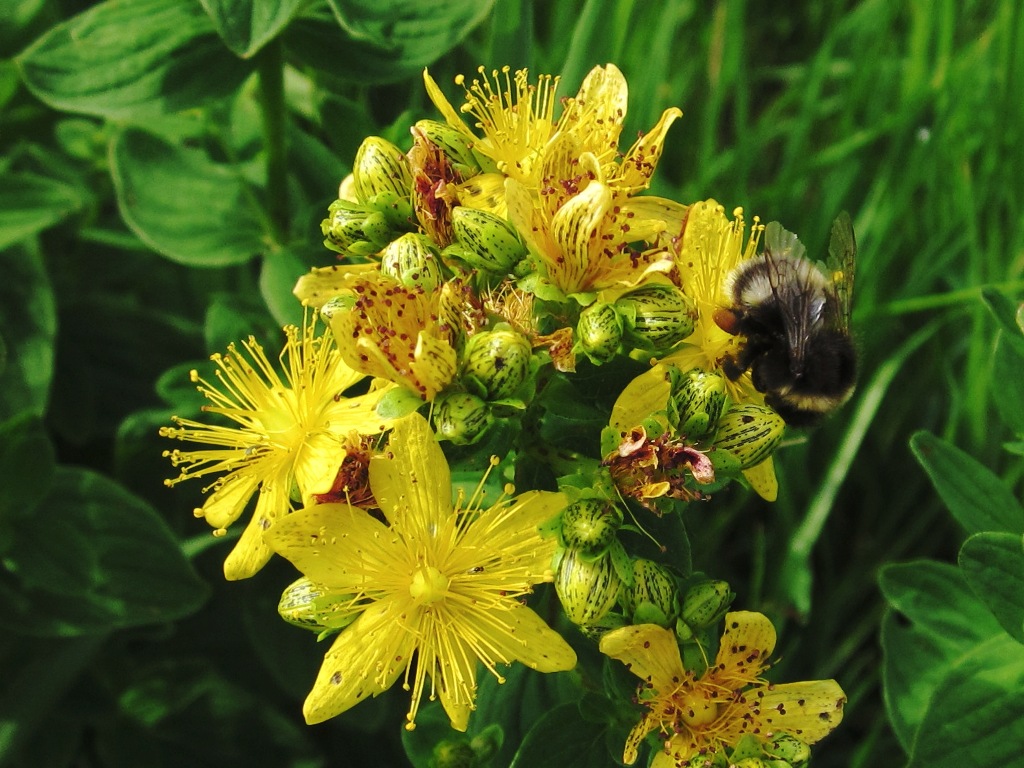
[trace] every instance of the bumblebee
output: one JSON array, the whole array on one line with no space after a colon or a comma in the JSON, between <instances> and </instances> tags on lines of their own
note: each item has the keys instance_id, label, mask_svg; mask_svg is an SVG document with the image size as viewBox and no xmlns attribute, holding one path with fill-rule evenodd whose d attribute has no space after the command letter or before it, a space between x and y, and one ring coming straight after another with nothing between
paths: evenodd
<instances>
[{"instance_id":1,"label":"bumblebee","mask_svg":"<svg viewBox=\"0 0 1024 768\"><path fill-rule=\"evenodd\" d=\"M765 402L780 414L788 424L800 427L813 426L848 399L856 386L857 353L849 331L856 246L850 215L843 211L832 225L827 265L811 262L798 238L775 221L765 225L763 253L739 265L726 280L725 291L733 306L717 310L714 321L725 331L745 338L738 352L723 362L723 370L733 381L749 369L755 389L765 394Z\"/></svg>"}]
</instances>

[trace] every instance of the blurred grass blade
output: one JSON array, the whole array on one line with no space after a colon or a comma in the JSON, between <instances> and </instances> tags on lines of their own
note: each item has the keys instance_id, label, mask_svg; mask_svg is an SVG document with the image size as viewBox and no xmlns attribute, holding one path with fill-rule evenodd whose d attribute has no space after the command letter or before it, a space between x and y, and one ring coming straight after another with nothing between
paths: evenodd
<instances>
[{"instance_id":1,"label":"blurred grass blade","mask_svg":"<svg viewBox=\"0 0 1024 768\"><path fill-rule=\"evenodd\" d=\"M937 331L942 321L938 318L922 328L902 345L876 372L869 384L863 390L845 435L817 493L812 500L804 519L791 538L789 549L781 570L781 590L800 616L807 616L811 607L812 575L810 565L810 556L830 513L837 495L856 457L858 451L892 381L914 351Z\"/></svg>"}]
</instances>

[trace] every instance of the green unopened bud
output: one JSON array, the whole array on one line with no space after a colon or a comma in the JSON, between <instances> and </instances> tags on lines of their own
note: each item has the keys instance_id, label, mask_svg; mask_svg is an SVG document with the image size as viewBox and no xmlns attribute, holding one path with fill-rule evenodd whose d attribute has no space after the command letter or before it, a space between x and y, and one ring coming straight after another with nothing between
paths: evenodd
<instances>
[{"instance_id":1,"label":"green unopened bud","mask_svg":"<svg viewBox=\"0 0 1024 768\"><path fill-rule=\"evenodd\" d=\"M716 448L728 450L740 460L742 469L747 469L764 461L774 450L781 440L784 432L785 422L775 411L767 407L753 404L734 404L720 418L714 442Z\"/></svg>"},{"instance_id":2,"label":"green unopened bud","mask_svg":"<svg viewBox=\"0 0 1024 768\"><path fill-rule=\"evenodd\" d=\"M438 437L451 442L456 445L468 445L477 441L486 431L492 420L487 403L475 395L463 392L452 392L436 398L433 413L434 426Z\"/></svg>"},{"instance_id":3,"label":"green unopened bud","mask_svg":"<svg viewBox=\"0 0 1024 768\"><path fill-rule=\"evenodd\" d=\"M350 247L366 239L363 229L363 224L367 216L374 212L366 206L346 200L339 199L330 205L328 211L328 217L321 222L321 231L325 238L324 245L330 249L342 253L347 253Z\"/></svg>"},{"instance_id":4,"label":"green unopened bud","mask_svg":"<svg viewBox=\"0 0 1024 768\"><path fill-rule=\"evenodd\" d=\"M587 558L578 550L569 547L563 554L555 578L555 588L567 616L573 623L583 626L593 625L602 619L617 604L622 584L609 556L605 556L595 559Z\"/></svg>"},{"instance_id":5,"label":"green unopened bud","mask_svg":"<svg viewBox=\"0 0 1024 768\"><path fill-rule=\"evenodd\" d=\"M372 136L365 139L357 152L353 167L353 184L356 196L362 202L366 202L380 193L391 193L397 198L409 196L412 183L412 179L406 156L392 143L379 137Z\"/></svg>"},{"instance_id":6,"label":"green unopened bud","mask_svg":"<svg viewBox=\"0 0 1024 768\"><path fill-rule=\"evenodd\" d=\"M499 274L507 274L526 255L527 250L515 228L504 219L491 213L462 206L452 209L451 218L453 239L460 248L456 253L469 267Z\"/></svg>"},{"instance_id":7,"label":"green unopened bud","mask_svg":"<svg viewBox=\"0 0 1024 768\"><path fill-rule=\"evenodd\" d=\"M690 299L675 286L664 284L650 284L629 292L618 299L615 304L625 323L627 338L640 348L657 353L667 352L693 333L697 316L696 308Z\"/></svg>"},{"instance_id":8,"label":"green unopened bud","mask_svg":"<svg viewBox=\"0 0 1024 768\"><path fill-rule=\"evenodd\" d=\"M785 732L777 733L763 746L765 754L772 758L785 761L796 768L806 765L809 761L811 756L811 750L810 746L795 736Z\"/></svg>"},{"instance_id":9,"label":"green unopened bud","mask_svg":"<svg viewBox=\"0 0 1024 768\"><path fill-rule=\"evenodd\" d=\"M765 761L757 757L750 757L739 760L733 764L734 768L767 768Z\"/></svg>"},{"instance_id":10,"label":"green unopened bud","mask_svg":"<svg viewBox=\"0 0 1024 768\"><path fill-rule=\"evenodd\" d=\"M682 375L674 388L669 402L670 420L674 420L678 433L687 437L698 440L713 434L728 400L725 377L719 373L694 369Z\"/></svg>"},{"instance_id":11,"label":"green unopened bud","mask_svg":"<svg viewBox=\"0 0 1024 768\"><path fill-rule=\"evenodd\" d=\"M613 502L596 499L583 499L572 504L563 511L561 521L562 538L566 546L577 549L583 557L596 557L606 553L623 521L622 511Z\"/></svg>"},{"instance_id":12,"label":"green unopened bud","mask_svg":"<svg viewBox=\"0 0 1024 768\"><path fill-rule=\"evenodd\" d=\"M579 348L593 363L600 364L611 361L620 350L623 333L623 322L613 304L595 303L583 310L576 327Z\"/></svg>"},{"instance_id":13,"label":"green unopened bud","mask_svg":"<svg viewBox=\"0 0 1024 768\"><path fill-rule=\"evenodd\" d=\"M463 365L463 381L488 401L511 397L524 382L529 372L532 349L526 338L514 330L492 330L478 333L471 337L466 347Z\"/></svg>"},{"instance_id":14,"label":"green unopened bud","mask_svg":"<svg viewBox=\"0 0 1024 768\"><path fill-rule=\"evenodd\" d=\"M307 578L303 577L295 581L284 590L278 605L279 615L290 624L316 631L342 629L357 618L359 612L352 609L353 595L330 594Z\"/></svg>"},{"instance_id":15,"label":"green unopened bud","mask_svg":"<svg viewBox=\"0 0 1024 768\"><path fill-rule=\"evenodd\" d=\"M653 623L665 627L673 626L678 616L680 608L678 587L674 578L663 566L646 559L636 559L633 564L633 587L624 593L624 606L628 613L632 615L634 623Z\"/></svg>"},{"instance_id":16,"label":"green unopened bud","mask_svg":"<svg viewBox=\"0 0 1024 768\"><path fill-rule=\"evenodd\" d=\"M450 162L459 172L464 179L480 172L480 167L470 147L470 139L466 134L453 128L445 123L428 119L423 119L414 124L417 130L444 153Z\"/></svg>"},{"instance_id":17,"label":"green unopened bud","mask_svg":"<svg viewBox=\"0 0 1024 768\"><path fill-rule=\"evenodd\" d=\"M681 617L689 627L696 631L710 627L724 616L734 598L734 594L726 581L714 580L716 581L706 581L693 585L688 588L682 601Z\"/></svg>"},{"instance_id":18,"label":"green unopened bud","mask_svg":"<svg viewBox=\"0 0 1024 768\"><path fill-rule=\"evenodd\" d=\"M476 763L476 754L466 737L456 737L443 740L434 747L430 764L432 768L472 768Z\"/></svg>"},{"instance_id":19,"label":"green unopened bud","mask_svg":"<svg viewBox=\"0 0 1024 768\"><path fill-rule=\"evenodd\" d=\"M438 250L426 236L415 233L406 233L386 246L382 252L380 270L384 274L389 275L407 288L421 287L426 291L434 291L442 284L443 278Z\"/></svg>"}]
</instances>

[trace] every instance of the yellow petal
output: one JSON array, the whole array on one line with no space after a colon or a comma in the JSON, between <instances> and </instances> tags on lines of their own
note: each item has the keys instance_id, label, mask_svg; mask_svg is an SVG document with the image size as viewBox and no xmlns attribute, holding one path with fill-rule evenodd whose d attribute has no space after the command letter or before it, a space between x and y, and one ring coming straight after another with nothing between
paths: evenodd
<instances>
[{"instance_id":1,"label":"yellow petal","mask_svg":"<svg viewBox=\"0 0 1024 768\"><path fill-rule=\"evenodd\" d=\"M300 276L293 290L293 294L305 305L320 308L329 300L341 294L353 274L372 272L378 269L378 265L373 262L363 264L341 264L312 269L309 273Z\"/></svg>"},{"instance_id":2,"label":"yellow petal","mask_svg":"<svg viewBox=\"0 0 1024 768\"><path fill-rule=\"evenodd\" d=\"M508 207L505 198L505 175L500 173L484 173L474 176L456 187L458 200L460 205L493 213L503 218L507 216Z\"/></svg>"},{"instance_id":3,"label":"yellow petal","mask_svg":"<svg viewBox=\"0 0 1024 768\"><path fill-rule=\"evenodd\" d=\"M778 483L774 469L773 457L769 457L759 464L742 471L744 476L758 495L767 501L772 502L777 501L778 491Z\"/></svg>"},{"instance_id":4,"label":"yellow petal","mask_svg":"<svg viewBox=\"0 0 1024 768\"><path fill-rule=\"evenodd\" d=\"M370 485L381 509L389 521L393 523L412 513L421 525L437 527L453 510L450 471L442 450L425 418L415 412L396 423L390 437L388 455L372 458L370 464Z\"/></svg>"},{"instance_id":5,"label":"yellow petal","mask_svg":"<svg viewBox=\"0 0 1024 768\"><path fill-rule=\"evenodd\" d=\"M264 489L260 495L254 512L241 536L225 560L223 567L226 580L238 580L248 578L258 572L270 559L271 551L264 538L266 532L275 518L286 515L290 509L286 493L277 492L282 487L279 483L273 490Z\"/></svg>"},{"instance_id":6,"label":"yellow petal","mask_svg":"<svg viewBox=\"0 0 1024 768\"><path fill-rule=\"evenodd\" d=\"M457 354L448 342L421 331L418 336L414 354L414 361L409 366L415 377L424 387L426 400L431 400L454 379L457 368Z\"/></svg>"},{"instance_id":7,"label":"yellow petal","mask_svg":"<svg viewBox=\"0 0 1024 768\"><path fill-rule=\"evenodd\" d=\"M666 198L645 195L645 196L630 197L622 206L623 210L631 214L630 223L630 233L635 234L637 240L650 240L659 233L663 232L670 237L675 237L681 234L689 210L688 206Z\"/></svg>"},{"instance_id":8,"label":"yellow petal","mask_svg":"<svg viewBox=\"0 0 1024 768\"><path fill-rule=\"evenodd\" d=\"M642 421L657 411L663 411L666 407L671 390L670 371L669 367L659 364L636 377L625 387L613 406L609 422L610 426L621 432L625 432L641 424Z\"/></svg>"},{"instance_id":9,"label":"yellow petal","mask_svg":"<svg viewBox=\"0 0 1024 768\"><path fill-rule=\"evenodd\" d=\"M592 266L591 252L597 253L602 245L599 238L604 218L612 206L613 198L609 188L598 182L592 182L580 193L574 196L560 208L553 218L551 225L552 235L561 252L561 262L549 266L550 279L566 293L576 292L587 287L586 279Z\"/></svg>"},{"instance_id":10,"label":"yellow petal","mask_svg":"<svg viewBox=\"0 0 1024 768\"><path fill-rule=\"evenodd\" d=\"M551 629L532 609L514 602L511 607L488 611L483 609L474 613L473 618L481 624L475 629L492 647L495 660L504 663L519 661L532 669L545 673L570 670L576 666L576 653L560 634ZM502 629L489 632L484 628L490 625L501 625Z\"/></svg>"},{"instance_id":11,"label":"yellow petal","mask_svg":"<svg viewBox=\"0 0 1024 768\"><path fill-rule=\"evenodd\" d=\"M252 495L256 490L260 479L257 475L241 474L232 474L225 477L224 483L213 491L207 499L203 507L203 517L215 529L225 528L238 519Z\"/></svg>"},{"instance_id":12,"label":"yellow petal","mask_svg":"<svg viewBox=\"0 0 1024 768\"><path fill-rule=\"evenodd\" d=\"M326 655L314 685L304 704L303 711L307 724L322 722L347 710L369 695L376 696L393 685L407 666L414 650L414 635L399 628L400 615L404 606L392 601L374 603L348 628L342 631Z\"/></svg>"},{"instance_id":13,"label":"yellow petal","mask_svg":"<svg viewBox=\"0 0 1024 768\"><path fill-rule=\"evenodd\" d=\"M760 699L761 717L772 732L785 731L810 744L816 743L841 723L846 696L836 681L832 680L780 684L765 688Z\"/></svg>"},{"instance_id":14,"label":"yellow petal","mask_svg":"<svg viewBox=\"0 0 1024 768\"><path fill-rule=\"evenodd\" d=\"M478 659L472 648L461 637L449 632L446 636L448 653L437 659L437 679L438 695L453 728L464 733L468 726L469 715L473 708L476 694L476 668Z\"/></svg>"},{"instance_id":15,"label":"yellow petal","mask_svg":"<svg viewBox=\"0 0 1024 768\"><path fill-rule=\"evenodd\" d=\"M599 647L601 652L624 663L632 673L651 684L655 690L673 690L685 675L674 631L652 624L642 624L624 627L608 632L601 638Z\"/></svg>"},{"instance_id":16,"label":"yellow petal","mask_svg":"<svg viewBox=\"0 0 1024 768\"><path fill-rule=\"evenodd\" d=\"M477 139L462 120L459 114L447 99L435 81L425 67L423 74L424 84L428 96L440 112L449 126L464 133L471 138Z\"/></svg>"},{"instance_id":17,"label":"yellow petal","mask_svg":"<svg viewBox=\"0 0 1024 768\"><path fill-rule=\"evenodd\" d=\"M309 579L335 591L358 594L376 574L391 574L398 555L397 544L385 526L363 510L337 503L311 506L292 513L274 523L263 535L267 545L290 561Z\"/></svg>"},{"instance_id":18,"label":"yellow petal","mask_svg":"<svg viewBox=\"0 0 1024 768\"><path fill-rule=\"evenodd\" d=\"M716 660L715 674L723 677L736 679L737 684L730 686L735 689L741 686L740 680L752 681L759 677L762 671L767 665L768 658L774 649L776 641L776 633L773 625L765 615L756 612L740 611L728 613L725 618L725 627Z\"/></svg>"},{"instance_id":19,"label":"yellow petal","mask_svg":"<svg viewBox=\"0 0 1024 768\"><path fill-rule=\"evenodd\" d=\"M667 132L674 121L682 116L682 112L674 107L664 111L658 123L647 133L639 138L626 154L622 162L619 185L629 192L634 193L647 188L661 155Z\"/></svg>"}]
</instances>

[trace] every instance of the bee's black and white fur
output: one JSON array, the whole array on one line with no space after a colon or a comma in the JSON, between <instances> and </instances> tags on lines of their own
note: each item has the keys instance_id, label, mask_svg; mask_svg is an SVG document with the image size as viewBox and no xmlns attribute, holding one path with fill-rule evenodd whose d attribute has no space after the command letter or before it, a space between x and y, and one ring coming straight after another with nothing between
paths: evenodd
<instances>
[{"instance_id":1,"label":"bee's black and white fur","mask_svg":"<svg viewBox=\"0 0 1024 768\"><path fill-rule=\"evenodd\" d=\"M828 274L805 256L805 249L796 237L773 221L765 227L765 252L743 263L729 276L724 289L732 304L715 315L720 327L745 339L736 355L723 361L724 372L733 380L749 369L755 389L765 394L765 402L793 426L811 426L851 397L856 381L856 351L849 332L849 321L855 247L849 216L844 213L833 223Z\"/></svg>"}]
</instances>

